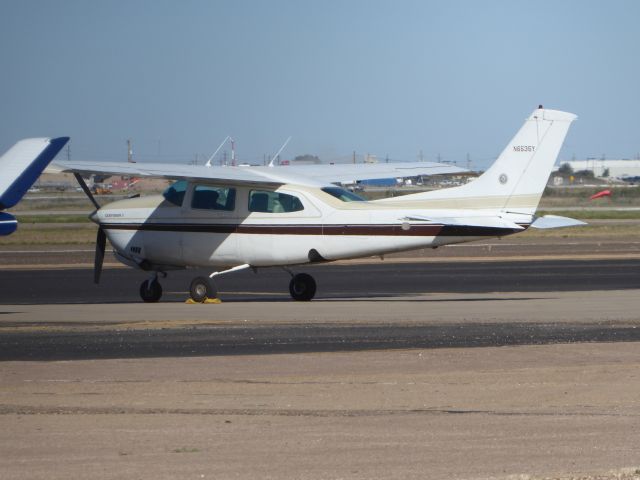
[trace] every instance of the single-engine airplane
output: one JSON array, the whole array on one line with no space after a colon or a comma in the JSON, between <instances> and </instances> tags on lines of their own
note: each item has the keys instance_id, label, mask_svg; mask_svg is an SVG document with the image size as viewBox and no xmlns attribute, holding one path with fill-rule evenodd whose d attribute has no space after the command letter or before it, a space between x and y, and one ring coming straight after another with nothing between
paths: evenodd
<instances>
[{"instance_id":1,"label":"single-engine airplane","mask_svg":"<svg viewBox=\"0 0 640 480\"><path fill-rule=\"evenodd\" d=\"M171 270L192 267L207 267L222 269L191 281L190 294L193 301L202 302L216 297L217 292L211 278L247 268L282 267L291 273L290 294L296 300L312 300L317 284L309 274L292 272L289 268L305 264L363 257L504 236L524 231L527 227L552 228L578 225L584 222L557 216L536 217L535 213L549 176L575 114L545 109L541 106L534 111L491 167L475 181L462 186L367 202L334 184L359 179L407 176L462 171L453 166L430 163L355 165L318 165L275 167L216 167L129 163L58 162L58 168L74 174L97 209L90 217L98 226L94 279L99 282L107 237L112 245L117 259L126 265L151 272L151 277L140 285L140 295L146 303L161 299L162 290L158 277ZM128 175L176 180L162 195L125 199L100 207L86 187L81 175L90 173Z\"/></svg>"},{"instance_id":2,"label":"single-engine airplane","mask_svg":"<svg viewBox=\"0 0 640 480\"><path fill-rule=\"evenodd\" d=\"M38 178L44 169L70 139L66 136L54 139L44 138L32 138L19 141L0 157L0 236L12 234L17 228L18 223L15 217L3 210L15 206Z\"/></svg>"}]
</instances>

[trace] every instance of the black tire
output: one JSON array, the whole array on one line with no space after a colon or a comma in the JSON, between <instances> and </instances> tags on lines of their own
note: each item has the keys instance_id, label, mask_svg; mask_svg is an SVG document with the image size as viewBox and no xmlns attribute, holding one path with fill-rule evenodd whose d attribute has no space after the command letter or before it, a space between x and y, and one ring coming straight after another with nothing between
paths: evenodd
<instances>
[{"instance_id":1,"label":"black tire","mask_svg":"<svg viewBox=\"0 0 640 480\"><path fill-rule=\"evenodd\" d=\"M316 292L316 283L313 277L304 273L297 274L290 280L289 289L290 293L293 299L299 301L310 301L314 296Z\"/></svg>"},{"instance_id":2,"label":"black tire","mask_svg":"<svg viewBox=\"0 0 640 480\"><path fill-rule=\"evenodd\" d=\"M216 298L217 294L211 283L208 278L204 277L197 277L191 282L189 292L190 290L190 296L193 301L200 303L204 302L207 298L211 299Z\"/></svg>"},{"instance_id":3,"label":"black tire","mask_svg":"<svg viewBox=\"0 0 640 480\"><path fill-rule=\"evenodd\" d=\"M162 296L162 288L157 278L152 280L148 280L142 283L140 287L140 295L143 301L147 303L154 303L159 301Z\"/></svg>"}]
</instances>

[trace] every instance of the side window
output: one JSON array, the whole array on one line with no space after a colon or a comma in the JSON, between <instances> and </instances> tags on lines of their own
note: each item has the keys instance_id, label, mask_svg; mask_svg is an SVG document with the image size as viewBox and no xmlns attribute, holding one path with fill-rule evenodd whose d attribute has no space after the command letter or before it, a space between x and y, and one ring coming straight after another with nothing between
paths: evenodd
<instances>
[{"instance_id":1,"label":"side window","mask_svg":"<svg viewBox=\"0 0 640 480\"><path fill-rule=\"evenodd\" d=\"M275 213L285 213L289 212L302 211L304 208L301 201L296 197L288 194L269 191L259 191L255 190L250 192L249 197L249 211L252 212Z\"/></svg>"},{"instance_id":2,"label":"side window","mask_svg":"<svg viewBox=\"0 0 640 480\"><path fill-rule=\"evenodd\" d=\"M233 211L235 207L235 189L233 188L218 187L206 185L196 185L193 192L191 204L191 208L198 209Z\"/></svg>"},{"instance_id":3,"label":"side window","mask_svg":"<svg viewBox=\"0 0 640 480\"><path fill-rule=\"evenodd\" d=\"M165 200L177 206L181 206L182 205L187 188L188 184L187 181L182 180L176 182L167 188L163 193Z\"/></svg>"}]
</instances>

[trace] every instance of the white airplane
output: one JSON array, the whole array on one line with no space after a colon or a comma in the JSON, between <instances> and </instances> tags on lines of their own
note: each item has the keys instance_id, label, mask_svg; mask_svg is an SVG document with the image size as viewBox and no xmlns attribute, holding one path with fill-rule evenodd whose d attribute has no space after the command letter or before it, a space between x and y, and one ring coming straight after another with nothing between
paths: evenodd
<instances>
[{"instance_id":1,"label":"white airplane","mask_svg":"<svg viewBox=\"0 0 640 480\"><path fill-rule=\"evenodd\" d=\"M60 162L58 167L64 171L73 172L97 208L90 218L99 225L95 265L95 282L99 280L107 237L113 246L116 258L124 264L153 273L141 286L140 295L145 302L157 302L163 293L157 277L170 270L194 267L223 268L205 277L194 278L190 286L191 299L200 303L215 298L217 294L211 278L247 268L282 267L292 275L289 290L294 300L311 300L316 292L316 283L309 274L290 272L292 266L378 255L477 240L522 232L529 227L550 228L579 225L584 222L557 216L536 217L535 212L549 176L574 115L540 107L534 111L492 166L476 180L463 186L367 202L332 183L360 179L408 176L463 171L456 167L432 163L288 166L284 167L205 167L159 164ZM80 174L115 174L173 179L174 183L161 195L127 199L100 206L91 195Z\"/></svg>"},{"instance_id":2,"label":"white airplane","mask_svg":"<svg viewBox=\"0 0 640 480\"><path fill-rule=\"evenodd\" d=\"M37 138L25 139L18 142L0 157L0 236L12 234L17 228L18 223L14 216L2 210L15 206L38 178L44 169L69 140L67 136L53 139L45 138Z\"/></svg>"}]
</instances>

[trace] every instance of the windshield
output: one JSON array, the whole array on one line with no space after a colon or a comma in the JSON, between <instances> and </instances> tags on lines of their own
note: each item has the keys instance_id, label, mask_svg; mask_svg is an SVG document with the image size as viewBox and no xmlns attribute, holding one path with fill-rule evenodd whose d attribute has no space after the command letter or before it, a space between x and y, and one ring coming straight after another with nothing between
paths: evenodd
<instances>
[{"instance_id":1,"label":"windshield","mask_svg":"<svg viewBox=\"0 0 640 480\"><path fill-rule=\"evenodd\" d=\"M362 201L366 201L365 199L359 196L354 193L342 188L338 187L327 187L322 189L322 191L329 194L338 199L345 202Z\"/></svg>"},{"instance_id":2,"label":"windshield","mask_svg":"<svg viewBox=\"0 0 640 480\"><path fill-rule=\"evenodd\" d=\"M185 195L188 184L187 181L181 180L176 182L167 188L163 193L164 198L169 202L177 206L181 206Z\"/></svg>"}]
</instances>

